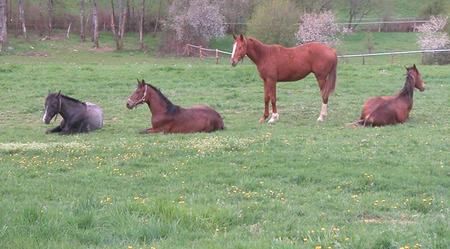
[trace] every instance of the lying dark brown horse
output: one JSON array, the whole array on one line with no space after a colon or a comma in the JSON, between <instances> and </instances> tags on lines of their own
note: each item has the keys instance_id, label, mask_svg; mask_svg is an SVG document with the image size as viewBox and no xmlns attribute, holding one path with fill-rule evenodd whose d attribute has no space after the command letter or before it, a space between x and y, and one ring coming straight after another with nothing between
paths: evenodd
<instances>
[{"instance_id":1,"label":"lying dark brown horse","mask_svg":"<svg viewBox=\"0 0 450 249\"><path fill-rule=\"evenodd\" d=\"M260 76L264 82L264 96L265 108L263 117L259 120L262 122L268 118L269 114L269 100L271 101L272 107L272 116L268 123L274 123L279 117L276 106L276 82L296 81L302 79L312 72L313 72L319 84L323 101L321 112L318 121L323 121L323 117L327 115L327 106L329 94L335 91L336 84L337 54L334 49L318 42L313 42L290 48L286 48L279 45L267 45L255 39L245 37L241 35L238 37L233 35L234 40L232 53L230 61L233 66L236 66L241 59L246 55L256 64Z\"/></svg>"},{"instance_id":2,"label":"lying dark brown horse","mask_svg":"<svg viewBox=\"0 0 450 249\"><path fill-rule=\"evenodd\" d=\"M354 122L346 124L348 126L357 126L361 125L366 126L378 126L391 125L404 122L408 117L413 105L413 97L414 87L419 89L421 91L425 91L425 85L418 70L415 63L413 67L406 68L407 72L406 81L403 88L394 96L389 96L373 97L366 100L360 118Z\"/></svg>"},{"instance_id":3,"label":"lying dark brown horse","mask_svg":"<svg viewBox=\"0 0 450 249\"><path fill-rule=\"evenodd\" d=\"M147 103L152 114L151 121L152 127L140 132L142 134L159 132L172 133L211 132L220 129L224 129L224 124L222 118L215 110L208 106L194 106L190 108L183 108L173 104L157 89L153 86L144 82L144 80L140 81L138 79L138 86L128 100L126 106L130 109L134 109L138 104Z\"/></svg>"}]
</instances>

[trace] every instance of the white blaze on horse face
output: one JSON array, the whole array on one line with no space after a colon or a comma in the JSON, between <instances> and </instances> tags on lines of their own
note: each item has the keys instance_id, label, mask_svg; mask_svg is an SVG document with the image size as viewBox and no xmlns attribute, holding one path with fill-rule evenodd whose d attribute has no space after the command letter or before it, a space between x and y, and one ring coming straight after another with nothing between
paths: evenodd
<instances>
[{"instance_id":1,"label":"white blaze on horse face","mask_svg":"<svg viewBox=\"0 0 450 249\"><path fill-rule=\"evenodd\" d=\"M279 114L277 113L272 113L271 119L267 122L270 124L271 124L278 120L279 118Z\"/></svg>"},{"instance_id":2,"label":"white blaze on horse face","mask_svg":"<svg viewBox=\"0 0 450 249\"><path fill-rule=\"evenodd\" d=\"M235 42L234 41L233 46L231 58L233 59L235 54L237 43Z\"/></svg>"},{"instance_id":3,"label":"white blaze on horse face","mask_svg":"<svg viewBox=\"0 0 450 249\"><path fill-rule=\"evenodd\" d=\"M48 106L46 106L45 110L42 120L45 124L45 120L47 116Z\"/></svg>"}]
</instances>

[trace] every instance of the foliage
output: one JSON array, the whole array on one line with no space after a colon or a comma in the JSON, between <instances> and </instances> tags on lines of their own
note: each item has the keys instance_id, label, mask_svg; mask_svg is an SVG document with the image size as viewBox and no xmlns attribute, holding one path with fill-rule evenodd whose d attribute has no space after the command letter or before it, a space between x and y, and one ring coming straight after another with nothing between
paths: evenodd
<instances>
[{"instance_id":1,"label":"foliage","mask_svg":"<svg viewBox=\"0 0 450 249\"><path fill-rule=\"evenodd\" d=\"M170 7L168 20L165 26L170 30L175 31L176 37L177 40L184 44L191 43L205 45L213 37L219 37L224 35L225 29L223 16L220 12L218 7L209 3L205 0L196 0L187 2L183 0L175 0Z\"/></svg>"},{"instance_id":2,"label":"foliage","mask_svg":"<svg viewBox=\"0 0 450 249\"><path fill-rule=\"evenodd\" d=\"M425 23L417 27L417 31L419 32L418 42L419 46L423 49L440 49L448 47L450 45L450 41L448 35L442 31L447 23L448 17L440 17L430 16L430 23Z\"/></svg>"},{"instance_id":3,"label":"foliage","mask_svg":"<svg viewBox=\"0 0 450 249\"><path fill-rule=\"evenodd\" d=\"M446 15L449 13L450 9L450 5L448 1L446 0L428 0L430 1L425 1L419 9L419 15L423 18L429 18L432 16Z\"/></svg>"},{"instance_id":4,"label":"foliage","mask_svg":"<svg viewBox=\"0 0 450 249\"><path fill-rule=\"evenodd\" d=\"M237 34L240 33L245 33L247 28L245 24L250 19L255 8L259 4L260 0L214 0L213 2L217 3L218 6L220 6L220 12L224 15L226 23L233 23L227 27L229 32Z\"/></svg>"},{"instance_id":5,"label":"foliage","mask_svg":"<svg viewBox=\"0 0 450 249\"><path fill-rule=\"evenodd\" d=\"M265 43L272 44L280 44L286 46L291 46L295 44L295 33L296 27L294 24L298 22L298 11L296 6L290 1L273 1L267 1L258 7L250 20L248 24L248 34L260 40Z\"/></svg>"},{"instance_id":6,"label":"foliage","mask_svg":"<svg viewBox=\"0 0 450 249\"><path fill-rule=\"evenodd\" d=\"M317 13L305 13L301 15L301 23L298 30L296 36L299 44L302 44L314 41L322 42L329 45L335 45L339 42L339 38L336 36L339 32L339 28L335 21L335 17L332 13L328 11L329 12Z\"/></svg>"}]
</instances>

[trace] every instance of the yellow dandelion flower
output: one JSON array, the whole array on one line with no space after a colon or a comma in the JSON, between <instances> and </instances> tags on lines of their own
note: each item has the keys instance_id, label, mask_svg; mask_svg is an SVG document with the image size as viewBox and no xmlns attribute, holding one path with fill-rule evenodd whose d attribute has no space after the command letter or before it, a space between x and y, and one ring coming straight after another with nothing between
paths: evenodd
<instances>
[{"instance_id":1,"label":"yellow dandelion flower","mask_svg":"<svg viewBox=\"0 0 450 249\"><path fill-rule=\"evenodd\" d=\"M216 233L220 231L219 227L218 229L217 227L215 230Z\"/></svg>"},{"instance_id":2,"label":"yellow dandelion flower","mask_svg":"<svg viewBox=\"0 0 450 249\"><path fill-rule=\"evenodd\" d=\"M303 238L303 242L307 242L309 240L307 238Z\"/></svg>"},{"instance_id":3,"label":"yellow dandelion flower","mask_svg":"<svg viewBox=\"0 0 450 249\"><path fill-rule=\"evenodd\" d=\"M347 237L343 240L348 241L350 239Z\"/></svg>"},{"instance_id":4,"label":"yellow dandelion flower","mask_svg":"<svg viewBox=\"0 0 450 249\"><path fill-rule=\"evenodd\" d=\"M140 198L139 196L136 196L132 199L137 200L141 199Z\"/></svg>"},{"instance_id":5,"label":"yellow dandelion flower","mask_svg":"<svg viewBox=\"0 0 450 249\"><path fill-rule=\"evenodd\" d=\"M319 230L323 231L327 230L323 227Z\"/></svg>"},{"instance_id":6,"label":"yellow dandelion flower","mask_svg":"<svg viewBox=\"0 0 450 249\"><path fill-rule=\"evenodd\" d=\"M315 249L322 249L322 247L320 246L315 246Z\"/></svg>"},{"instance_id":7,"label":"yellow dandelion flower","mask_svg":"<svg viewBox=\"0 0 450 249\"><path fill-rule=\"evenodd\" d=\"M130 249L133 249L133 246L129 246L126 248Z\"/></svg>"}]
</instances>

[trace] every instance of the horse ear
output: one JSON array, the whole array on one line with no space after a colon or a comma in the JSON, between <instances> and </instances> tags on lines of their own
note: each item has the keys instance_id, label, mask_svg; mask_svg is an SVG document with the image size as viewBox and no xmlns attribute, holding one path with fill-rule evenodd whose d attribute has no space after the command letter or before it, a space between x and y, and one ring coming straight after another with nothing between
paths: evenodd
<instances>
[{"instance_id":1,"label":"horse ear","mask_svg":"<svg viewBox=\"0 0 450 249\"><path fill-rule=\"evenodd\" d=\"M137 80L138 84L142 84L141 83L137 77Z\"/></svg>"},{"instance_id":2,"label":"horse ear","mask_svg":"<svg viewBox=\"0 0 450 249\"><path fill-rule=\"evenodd\" d=\"M59 97L61 95L61 91L60 89L57 95Z\"/></svg>"},{"instance_id":3,"label":"horse ear","mask_svg":"<svg viewBox=\"0 0 450 249\"><path fill-rule=\"evenodd\" d=\"M417 70L416 66L417 65L413 64L413 68Z\"/></svg>"},{"instance_id":4,"label":"horse ear","mask_svg":"<svg viewBox=\"0 0 450 249\"><path fill-rule=\"evenodd\" d=\"M244 37L241 33L240 35L240 40L243 41L244 41Z\"/></svg>"},{"instance_id":5,"label":"horse ear","mask_svg":"<svg viewBox=\"0 0 450 249\"><path fill-rule=\"evenodd\" d=\"M141 83L142 81L142 85L143 84L147 83L143 80L145 79L142 79Z\"/></svg>"},{"instance_id":6,"label":"horse ear","mask_svg":"<svg viewBox=\"0 0 450 249\"><path fill-rule=\"evenodd\" d=\"M238 37L234 34L232 34L233 39L236 40L237 38Z\"/></svg>"}]
</instances>

